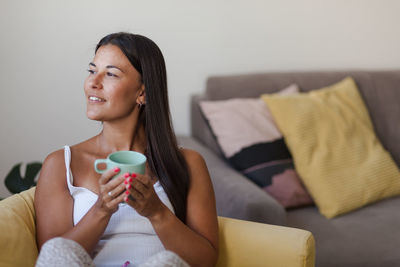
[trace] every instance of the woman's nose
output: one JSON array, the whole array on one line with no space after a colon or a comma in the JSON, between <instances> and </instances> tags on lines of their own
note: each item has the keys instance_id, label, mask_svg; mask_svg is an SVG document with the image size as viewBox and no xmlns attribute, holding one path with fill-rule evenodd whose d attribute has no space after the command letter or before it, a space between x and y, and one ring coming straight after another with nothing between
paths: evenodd
<instances>
[{"instance_id":1,"label":"woman's nose","mask_svg":"<svg viewBox=\"0 0 400 267\"><path fill-rule=\"evenodd\" d=\"M90 84L91 88L96 89L102 89L103 85L102 87L102 79L101 75L100 75L96 73L94 74L92 74L92 78L90 82Z\"/></svg>"}]
</instances>

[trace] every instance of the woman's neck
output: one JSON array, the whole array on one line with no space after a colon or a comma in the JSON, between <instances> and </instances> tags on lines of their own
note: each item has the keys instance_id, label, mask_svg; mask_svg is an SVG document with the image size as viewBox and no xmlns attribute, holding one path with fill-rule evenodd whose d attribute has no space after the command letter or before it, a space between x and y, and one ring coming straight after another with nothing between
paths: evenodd
<instances>
[{"instance_id":1,"label":"woman's neck","mask_svg":"<svg viewBox=\"0 0 400 267\"><path fill-rule=\"evenodd\" d=\"M116 122L103 122L103 129L97 137L96 139L97 147L101 149L103 153L107 154L118 151L125 150L131 150L139 152L144 154L146 147L146 140L144 128L142 125L139 129L135 137L134 135L135 131L136 123Z\"/></svg>"}]
</instances>

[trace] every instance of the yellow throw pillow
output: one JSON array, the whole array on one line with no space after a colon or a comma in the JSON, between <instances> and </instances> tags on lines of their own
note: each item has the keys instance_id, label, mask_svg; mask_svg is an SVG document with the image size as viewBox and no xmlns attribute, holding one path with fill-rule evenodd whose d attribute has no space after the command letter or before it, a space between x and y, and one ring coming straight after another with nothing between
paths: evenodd
<instances>
[{"instance_id":1,"label":"yellow throw pillow","mask_svg":"<svg viewBox=\"0 0 400 267\"><path fill-rule=\"evenodd\" d=\"M388 152L383 148L375 133L365 105L352 78L348 77L342 81L331 86L309 92L286 96L272 95L261 95L262 99L266 102L278 126L282 133L294 159L295 167L322 214L328 218L334 217L361 207L369 203L400 194L400 171Z\"/></svg>"}]
</instances>

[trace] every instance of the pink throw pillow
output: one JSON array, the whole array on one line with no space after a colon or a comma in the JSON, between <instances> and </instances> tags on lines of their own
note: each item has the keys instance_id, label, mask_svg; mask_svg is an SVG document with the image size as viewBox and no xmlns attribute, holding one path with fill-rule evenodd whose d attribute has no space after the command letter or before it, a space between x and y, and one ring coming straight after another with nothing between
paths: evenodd
<instances>
[{"instance_id":1,"label":"pink throw pillow","mask_svg":"<svg viewBox=\"0 0 400 267\"><path fill-rule=\"evenodd\" d=\"M283 206L286 208L291 208L314 204L313 200L302 183L300 179L295 170L291 169L287 169L282 173L276 175L272 177L272 184L263 188L267 192L279 202Z\"/></svg>"}]
</instances>

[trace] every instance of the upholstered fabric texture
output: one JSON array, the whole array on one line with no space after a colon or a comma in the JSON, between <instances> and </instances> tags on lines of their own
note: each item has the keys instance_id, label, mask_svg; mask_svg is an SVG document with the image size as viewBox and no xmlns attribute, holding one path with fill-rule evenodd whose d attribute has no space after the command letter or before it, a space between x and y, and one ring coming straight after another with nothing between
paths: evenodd
<instances>
[{"instance_id":1,"label":"upholstered fabric texture","mask_svg":"<svg viewBox=\"0 0 400 267\"><path fill-rule=\"evenodd\" d=\"M292 229L285 227L226 218L218 217L220 231L219 240L220 246L217 267L240 267L244 266L265 267L277 267L292 266L313 267L315 263L315 241L311 233L300 229ZM246 242L251 239L254 242Z\"/></svg>"},{"instance_id":2,"label":"upholstered fabric texture","mask_svg":"<svg viewBox=\"0 0 400 267\"><path fill-rule=\"evenodd\" d=\"M390 155L382 146L375 134L369 115L362 98L353 79L348 77L342 81L336 84L306 93L288 96L270 95L263 95L262 99L266 102L276 122L284 137L294 159L296 170L316 203L321 213L328 218L342 214L379 200L400 194L400 172Z\"/></svg>"},{"instance_id":3,"label":"upholstered fabric texture","mask_svg":"<svg viewBox=\"0 0 400 267\"><path fill-rule=\"evenodd\" d=\"M38 253L36 242L35 214L33 202L35 187L20 194L16 194L1 201L0 202L0 238L1 242L0 257L0 266L4 267L23 266L34 266Z\"/></svg>"},{"instance_id":4,"label":"upholstered fabric texture","mask_svg":"<svg viewBox=\"0 0 400 267\"><path fill-rule=\"evenodd\" d=\"M272 267L280 266L309 267L314 266L315 262L315 241L311 232L299 229L257 223L246 221L236 220L222 217L218 217L219 229L219 257L217 267L255 266ZM25 266L34 266L37 256L37 250L35 238L35 212L33 206L34 188L21 193L0 201L0 266L4 267Z\"/></svg>"},{"instance_id":5,"label":"upholstered fabric texture","mask_svg":"<svg viewBox=\"0 0 400 267\"><path fill-rule=\"evenodd\" d=\"M273 175L280 173L289 168L293 168L293 164L291 156L283 139L282 135L278 129L265 103L259 98L238 98L219 101L204 101L200 102L200 106L219 145L225 156L235 169L240 171L258 185L262 187L270 185ZM282 95L289 95L298 93L299 89L294 84L278 92Z\"/></svg>"}]
</instances>

